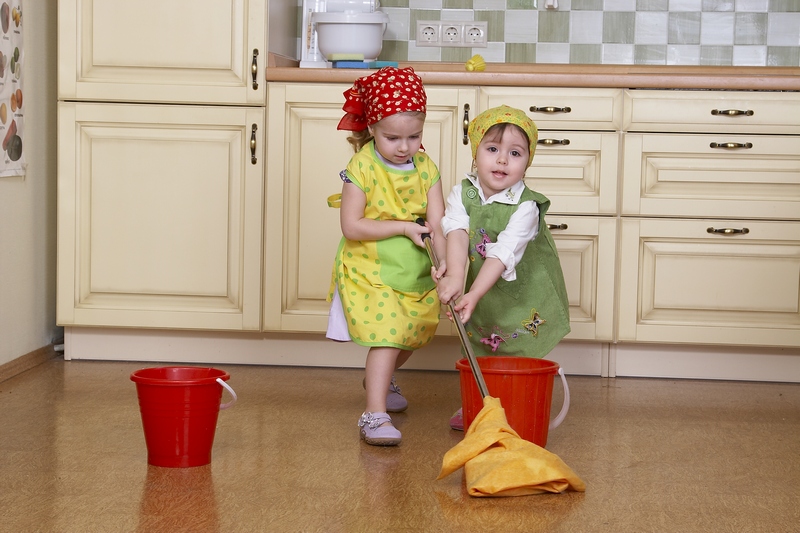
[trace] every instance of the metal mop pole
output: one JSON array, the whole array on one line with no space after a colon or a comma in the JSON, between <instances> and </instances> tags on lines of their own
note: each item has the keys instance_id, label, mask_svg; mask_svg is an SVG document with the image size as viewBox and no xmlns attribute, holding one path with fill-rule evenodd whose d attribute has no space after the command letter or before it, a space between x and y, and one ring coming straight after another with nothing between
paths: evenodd
<instances>
[{"instance_id":1,"label":"metal mop pole","mask_svg":"<svg viewBox=\"0 0 800 533\"><path fill-rule=\"evenodd\" d=\"M448 307L456 325L459 337L466 354L480 393L483 398L488 397L489 393L480 368L471 346L463 323L451 302ZM432 245L431 235L425 232L422 236L428 254L431 261L435 268L439 269L439 262ZM421 217L416 220L419 225L424 225L424 221Z\"/></svg>"}]
</instances>

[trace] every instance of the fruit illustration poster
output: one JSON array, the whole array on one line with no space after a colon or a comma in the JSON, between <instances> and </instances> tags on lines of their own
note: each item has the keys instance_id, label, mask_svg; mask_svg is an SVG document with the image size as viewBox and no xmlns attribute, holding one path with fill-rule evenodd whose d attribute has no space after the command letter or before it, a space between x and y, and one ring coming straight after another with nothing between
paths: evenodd
<instances>
[{"instance_id":1,"label":"fruit illustration poster","mask_svg":"<svg viewBox=\"0 0 800 533\"><path fill-rule=\"evenodd\" d=\"M0 138L2 138L2 152L0 152L0 177L9 176L24 176L26 166L23 150L24 113L23 100L23 71L24 61L22 31L23 27L21 0L0 0L0 28L2 32L0 36Z\"/></svg>"}]
</instances>

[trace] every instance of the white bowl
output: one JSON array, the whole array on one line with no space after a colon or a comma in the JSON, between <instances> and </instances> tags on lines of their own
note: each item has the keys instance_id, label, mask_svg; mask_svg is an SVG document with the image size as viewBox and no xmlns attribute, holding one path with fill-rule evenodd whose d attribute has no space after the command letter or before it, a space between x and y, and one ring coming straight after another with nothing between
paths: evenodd
<instances>
[{"instance_id":1,"label":"white bowl","mask_svg":"<svg viewBox=\"0 0 800 533\"><path fill-rule=\"evenodd\" d=\"M361 54L366 61L376 60L382 49L383 35L389 19L388 15L382 12L362 13L337 13L315 12L312 16L312 21L315 25L317 33L317 42L319 50L327 59L336 54Z\"/></svg>"}]
</instances>

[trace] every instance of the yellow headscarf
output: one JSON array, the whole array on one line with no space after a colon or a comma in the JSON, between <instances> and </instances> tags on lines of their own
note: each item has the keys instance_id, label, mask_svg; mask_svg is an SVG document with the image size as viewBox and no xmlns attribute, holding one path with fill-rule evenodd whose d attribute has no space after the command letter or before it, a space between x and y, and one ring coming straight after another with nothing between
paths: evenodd
<instances>
[{"instance_id":1,"label":"yellow headscarf","mask_svg":"<svg viewBox=\"0 0 800 533\"><path fill-rule=\"evenodd\" d=\"M491 127L497 124L506 123L514 124L522 129L527 135L529 142L529 154L528 167L531 164L534 154L538 138L538 130L533 120L528 117L525 112L518 109L503 105L489 109L476 116L470 123L468 129L468 135L470 140L473 159L476 158L478 146L486 133Z\"/></svg>"}]
</instances>

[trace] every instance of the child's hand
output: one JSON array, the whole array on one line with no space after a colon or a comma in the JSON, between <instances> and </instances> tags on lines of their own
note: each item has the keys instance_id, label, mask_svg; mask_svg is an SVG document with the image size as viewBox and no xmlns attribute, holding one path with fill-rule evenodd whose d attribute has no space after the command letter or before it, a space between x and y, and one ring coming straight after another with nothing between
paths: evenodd
<instances>
[{"instance_id":1,"label":"child's hand","mask_svg":"<svg viewBox=\"0 0 800 533\"><path fill-rule=\"evenodd\" d=\"M445 276L439 280L437 286L437 290L440 301L444 304L448 305L455 302L461 294L463 283L462 281L453 276Z\"/></svg>"},{"instance_id":2,"label":"child's hand","mask_svg":"<svg viewBox=\"0 0 800 533\"><path fill-rule=\"evenodd\" d=\"M470 320L471 316L475 309L480 298L475 293L468 292L461 297L459 301L455 304L454 309L460 316L462 323L466 323Z\"/></svg>"},{"instance_id":3,"label":"child's hand","mask_svg":"<svg viewBox=\"0 0 800 533\"><path fill-rule=\"evenodd\" d=\"M446 262L440 259L439 264L439 268L433 267L432 265L431 271L431 275L434 281L434 282L438 284L440 280L444 278L447 270Z\"/></svg>"},{"instance_id":4,"label":"child's hand","mask_svg":"<svg viewBox=\"0 0 800 533\"><path fill-rule=\"evenodd\" d=\"M425 234L432 235L432 231L427 221L424 225L412 222L413 223L404 223L404 235L410 239L417 245L424 248L425 244L422 237Z\"/></svg>"}]
</instances>

